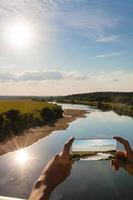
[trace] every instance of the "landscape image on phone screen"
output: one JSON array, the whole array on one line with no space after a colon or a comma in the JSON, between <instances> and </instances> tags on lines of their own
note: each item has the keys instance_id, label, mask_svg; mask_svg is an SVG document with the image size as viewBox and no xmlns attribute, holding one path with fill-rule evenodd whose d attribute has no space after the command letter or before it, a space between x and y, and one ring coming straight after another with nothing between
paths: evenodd
<instances>
[{"instance_id":1,"label":"landscape image on phone screen","mask_svg":"<svg viewBox=\"0 0 133 200\"><path fill-rule=\"evenodd\" d=\"M117 143L114 139L75 139L73 143L71 151L72 157L75 160L106 160L110 159L114 157L116 153Z\"/></svg>"}]
</instances>

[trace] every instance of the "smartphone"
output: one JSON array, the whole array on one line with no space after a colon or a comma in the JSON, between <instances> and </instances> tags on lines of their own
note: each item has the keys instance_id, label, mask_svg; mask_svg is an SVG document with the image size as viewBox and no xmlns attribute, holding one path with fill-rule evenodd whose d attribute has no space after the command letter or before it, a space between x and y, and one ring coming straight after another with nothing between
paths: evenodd
<instances>
[{"instance_id":1,"label":"smartphone","mask_svg":"<svg viewBox=\"0 0 133 200\"><path fill-rule=\"evenodd\" d=\"M70 152L71 155L73 160L106 160L111 159L115 156L117 148L117 141L115 139L109 138L82 138L80 139L75 139L71 147Z\"/></svg>"}]
</instances>

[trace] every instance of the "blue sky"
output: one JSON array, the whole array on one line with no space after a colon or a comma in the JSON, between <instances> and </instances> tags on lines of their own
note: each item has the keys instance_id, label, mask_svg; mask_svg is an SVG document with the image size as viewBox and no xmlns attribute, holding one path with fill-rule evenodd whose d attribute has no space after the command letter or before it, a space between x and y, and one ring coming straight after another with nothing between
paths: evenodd
<instances>
[{"instance_id":1,"label":"blue sky","mask_svg":"<svg viewBox=\"0 0 133 200\"><path fill-rule=\"evenodd\" d=\"M24 0L1 0L0 3L0 80L0 92L4 95L11 94L20 95L64 95L74 93L100 91L133 91L133 62L132 58L133 52L133 0L74 0ZM17 30L20 25L22 32ZM14 35L10 37L12 29ZM28 37L29 32L33 37ZM15 31L18 31L17 36Z\"/></svg>"}]
</instances>

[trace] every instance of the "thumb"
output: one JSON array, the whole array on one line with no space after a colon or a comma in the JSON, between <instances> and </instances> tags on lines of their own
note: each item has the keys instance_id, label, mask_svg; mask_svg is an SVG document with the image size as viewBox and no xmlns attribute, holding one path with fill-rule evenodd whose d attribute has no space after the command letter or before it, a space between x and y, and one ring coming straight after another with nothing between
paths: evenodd
<instances>
[{"instance_id":1,"label":"thumb","mask_svg":"<svg viewBox=\"0 0 133 200\"><path fill-rule=\"evenodd\" d=\"M62 156L65 157L69 157L70 155L70 149L72 144L74 140L74 137L71 137L65 144L63 149Z\"/></svg>"}]
</instances>

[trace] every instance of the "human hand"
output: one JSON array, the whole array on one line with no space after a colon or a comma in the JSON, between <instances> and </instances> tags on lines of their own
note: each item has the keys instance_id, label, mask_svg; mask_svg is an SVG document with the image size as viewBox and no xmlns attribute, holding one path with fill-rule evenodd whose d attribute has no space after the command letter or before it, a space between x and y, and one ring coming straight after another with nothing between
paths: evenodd
<instances>
[{"instance_id":1,"label":"human hand","mask_svg":"<svg viewBox=\"0 0 133 200\"><path fill-rule=\"evenodd\" d=\"M114 170L117 171L118 171L120 167L124 169L131 175L133 175L133 150L132 150L128 141L120 137L112 137L115 139L119 142L124 145L125 151L117 151L115 158L111 161L111 164Z\"/></svg>"},{"instance_id":2,"label":"human hand","mask_svg":"<svg viewBox=\"0 0 133 200\"><path fill-rule=\"evenodd\" d=\"M48 164L46 166L41 175L41 176L45 176L45 183L53 188L54 188L62 182L70 175L72 167L72 161L69 151L70 153L70 148L74 139L75 138L70 138L66 144L65 144L62 152L58 154L50 160Z\"/></svg>"},{"instance_id":3,"label":"human hand","mask_svg":"<svg viewBox=\"0 0 133 200\"><path fill-rule=\"evenodd\" d=\"M34 199L38 200L43 199L45 200L48 199L52 191L70 175L72 167L72 164L73 162L70 155L70 148L74 140L74 138L70 138L66 144L65 144L62 152L58 154L49 161L47 165L46 165L39 178L36 182L33 188L33 190L30 196L29 200L33 200Z\"/></svg>"}]
</instances>

